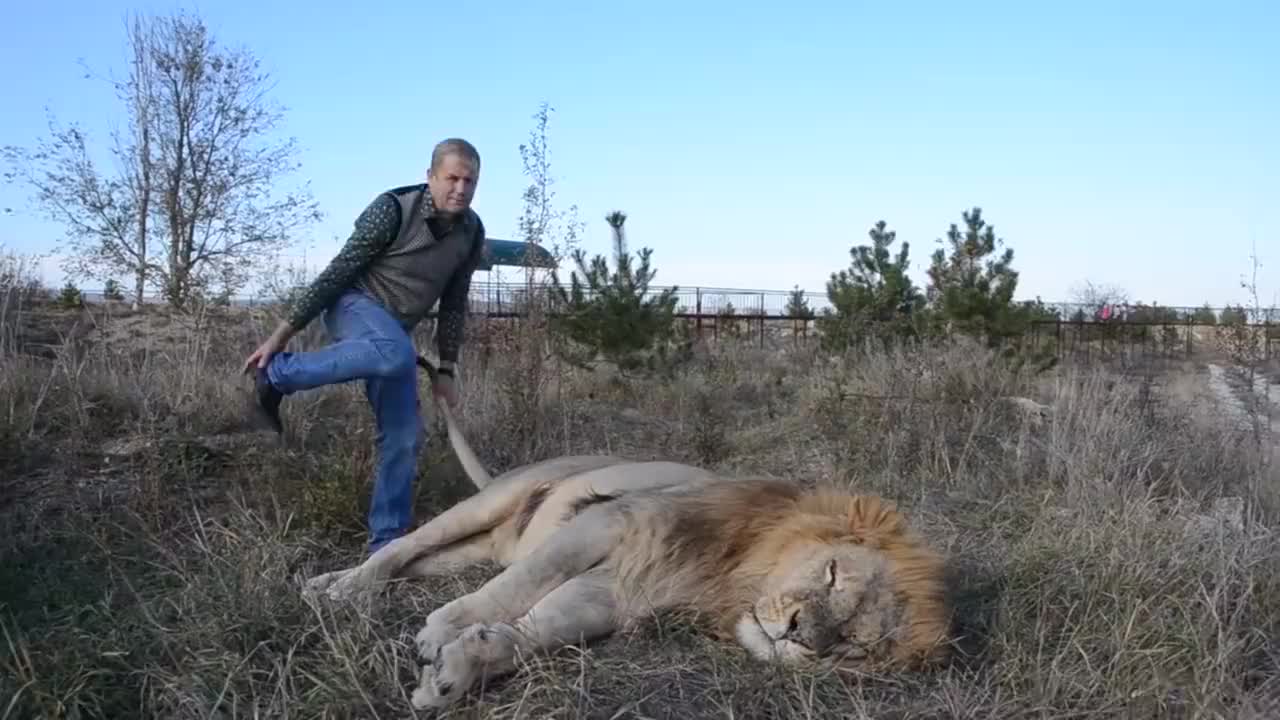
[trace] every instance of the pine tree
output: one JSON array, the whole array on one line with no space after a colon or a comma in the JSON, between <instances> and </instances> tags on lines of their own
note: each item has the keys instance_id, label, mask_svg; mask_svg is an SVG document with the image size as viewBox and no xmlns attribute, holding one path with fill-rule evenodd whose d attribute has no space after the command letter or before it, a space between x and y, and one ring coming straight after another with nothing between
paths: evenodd
<instances>
[{"instance_id":1,"label":"pine tree","mask_svg":"<svg viewBox=\"0 0 1280 720\"><path fill-rule=\"evenodd\" d=\"M980 207L972 210L962 213L966 228L963 232L953 222L947 234L947 248L939 248L933 253L928 275L927 298L945 332L956 332L985 339L993 346L1026 330L1028 314L1023 308L1014 306L1012 301L1017 285L1018 273L1012 269L1013 248L1002 248L1004 241L996 237L994 227L983 220Z\"/></svg>"},{"instance_id":2,"label":"pine tree","mask_svg":"<svg viewBox=\"0 0 1280 720\"><path fill-rule=\"evenodd\" d=\"M783 312L789 316L796 319L812 319L815 314L813 310L809 305L805 292L797 284L789 294L788 300Z\"/></svg>"},{"instance_id":3,"label":"pine tree","mask_svg":"<svg viewBox=\"0 0 1280 720\"><path fill-rule=\"evenodd\" d=\"M123 293L118 282L113 278L108 278L104 284L103 293L104 300L111 301L124 301Z\"/></svg>"},{"instance_id":4,"label":"pine tree","mask_svg":"<svg viewBox=\"0 0 1280 720\"><path fill-rule=\"evenodd\" d=\"M651 295L648 289L657 272L649 266L653 249L643 248L636 254L636 264L628 251L624 231L625 213L616 210L605 217L613 232L613 254L615 270L611 272L606 257L597 254L588 264L585 252L576 248L571 252L578 270L570 273L570 289L566 291L553 271L553 290L559 309L551 324L562 340L559 344L563 357L577 364L589 365L601 359L615 364L622 370L656 369L667 356L667 342L672 338L677 288L673 287Z\"/></svg>"},{"instance_id":5,"label":"pine tree","mask_svg":"<svg viewBox=\"0 0 1280 720\"><path fill-rule=\"evenodd\" d=\"M909 260L909 243L903 241L895 258L891 256L890 247L896 238L896 231L886 230L886 222L882 219L868 232L872 244L855 246L850 250L851 267L832 274L827 284L827 295L831 305L817 321L824 348L843 349L871 337L887 343L896 338L915 337L918 320L925 303L923 295L908 276Z\"/></svg>"}]
</instances>

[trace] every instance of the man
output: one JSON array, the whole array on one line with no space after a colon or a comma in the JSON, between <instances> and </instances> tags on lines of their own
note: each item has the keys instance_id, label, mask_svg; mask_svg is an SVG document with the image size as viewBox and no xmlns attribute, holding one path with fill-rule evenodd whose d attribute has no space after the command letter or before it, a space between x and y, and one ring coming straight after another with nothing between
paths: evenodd
<instances>
[{"instance_id":1,"label":"man","mask_svg":"<svg viewBox=\"0 0 1280 720\"><path fill-rule=\"evenodd\" d=\"M255 374L255 413L282 434L279 406L284 396L309 388L361 379L375 417L378 465L368 521L370 552L408 531L412 520L412 494L423 434L417 390L416 353L409 334L439 299L436 341L441 369L432 394L456 408L459 399L453 373L464 338L464 321L471 278L484 250L485 229L471 206L480 169L480 155L468 141L452 138L438 143L433 152L426 183L398 188L379 194L354 222L354 230L344 247L299 299L288 318L247 359L244 370ZM283 352L290 338L323 311L325 327L335 343L314 352Z\"/></svg>"}]
</instances>

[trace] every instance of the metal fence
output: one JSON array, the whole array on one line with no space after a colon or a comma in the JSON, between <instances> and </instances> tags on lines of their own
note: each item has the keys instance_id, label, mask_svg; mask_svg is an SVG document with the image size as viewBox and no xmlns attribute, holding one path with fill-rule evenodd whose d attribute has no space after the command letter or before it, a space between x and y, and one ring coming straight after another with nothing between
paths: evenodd
<instances>
[{"instance_id":1,"label":"metal fence","mask_svg":"<svg viewBox=\"0 0 1280 720\"><path fill-rule=\"evenodd\" d=\"M1026 339L1032 348L1051 350L1057 357L1085 363L1115 361L1122 365L1143 364L1153 360L1190 360L1207 354L1251 357L1268 364L1280 358L1280 323L1273 322L1270 314L1261 313L1259 322L1222 323L1187 319L1179 321L1155 321L1041 320L1033 322Z\"/></svg>"},{"instance_id":2,"label":"metal fence","mask_svg":"<svg viewBox=\"0 0 1280 720\"><path fill-rule=\"evenodd\" d=\"M785 311L795 292L778 290L727 288L697 286L691 287L677 286L675 294L677 301L677 313L706 313L710 315L731 311L739 315L786 317ZM480 314L503 315L518 311L528 304L528 286L522 282L477 281L472 283L469 298L472 311ZM231 304L237 306L252 306L270 304L277 301L276 297L264 294L232 296ZM809 307L818 312L829 305L825 292L801 292L800 297L804 299ZM101 289L81 290L82 297L89 301L100 301L105 297ZM150 292L143 296L146 303L159 303L163 300L158 293ZM650 295L657 295L671 286L650 286ZM542 294L546 289L539 288Z\"/></svg>"},{"instance_id":3,"label":"metal fence","mask_svg":"<svg viewBox=\"0 0 1280 720\"><path fill-rule=\"evenodd\" d=\"M742 318L766 318L778 320L805 317L799 313L792 312L795 301L802 301L812 313L819 313L830 305L825 293L695 286L691 287L676 286L673 294L676 300L675 312L681 316L703 316L709 318L721 315L732 315ZM497 316L509 316L520 313L531 301L529 286L522 283L474 282L471 288L470 301L472 312ZM543 303L549 302L550 296L546 288L534 287L532 300ZM672 286L651 286L648 296L652 297L669 290ZM587 298L591 297L590 291L584 291Z\"/></svg>"},{"instance_id":4,"label":"metal fence","mask_svg":"<svg viewBox=\"0 0 1280 720\"><path fill-rule=\"evenodd\" d=\"M1114 321L1129 323L1190 323L1210 325L1227 321L1239 313L1251 324L1280 324L1280 308L1273 307L1256 310L1247 306L1169 306L1139 303L1102 306L1068 302L1024 301L1019 302L1038 305L1046 316L1071 322ZM676 286L678 313L713 316L729 310L740 316L765 316L777 319L790 319L792 315L786 311L794 299L803 300L810 310L818 314L831 306L825 292L794 290L732 288L708 286ZM474 312L485 314L503 314L517 311L528 303L528 284L518 281L476 281L471 284L470 300ZM234 295L230 304L241 306L270 304L278 300L272 294ZM81 290L83 298L92 301L102 301L102 289ZM157 292L149 292L144 297L145 302L154 303L163 301ZM651 286L649 295L654 295L668 290L672 286ZM546 292L546 288L535 285L535 292Z\"/></svg>"},{"instance_id":5,"label":"metal fence","mask_svg":"<svg viewBox=\"0 0 1280 720\"><path fill-rule=\"evenodd\" d=\"M1040 319L1033 322L1026 339L1035 347L1052 347L1057 354L1087 360L1096 358L1187 357L1220 343L1216 329L1229 324L1255 327L1262 338L1260 350L1266 359L1276 358L1280 349L1280 308L1167 306L1139 303L1101 306L1064 302L1021 301L1038 309ZM814 292L696 286L675 288L676 314L700 337L758 338L762 346L769 336L809 337L813 331L812 320L831 307L825 293ZM473 281L469 298L471 313L493 319L521 317L531 302L550 303L550 294L546 285L520 282ZM237 296L230 301L235 306L269 305L278 301L275 296ZM81 295L90 302L102 300L102 290L87 290ZM651 286L650 294L665 292L670 286ZM155 293L146 296L146 302L161 302Z\"/></svg>"}]
</instances>

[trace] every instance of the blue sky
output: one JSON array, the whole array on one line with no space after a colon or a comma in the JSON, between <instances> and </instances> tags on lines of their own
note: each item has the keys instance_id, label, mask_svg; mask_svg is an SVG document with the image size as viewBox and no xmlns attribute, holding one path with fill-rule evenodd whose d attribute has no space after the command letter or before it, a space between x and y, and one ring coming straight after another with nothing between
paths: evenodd
<instances>
[{"instance_id":1,"label":"blue sky","mask_svg":"<svg viewBox=\"0 0 1280 720\"><path fill-rule=\"evenodd\" d=\"M301 163L326 216L294 252L316 269L339 247L359 210L381 190L422 180L433 143L451 134L467 137L479 146L485 163L475 204L493 237L514 238L524 185L517 146L526 140L539 102L552 104L550 143L560 205L578 204L589 251L608 252L607 211L625 210L632 247L652 246L659 283L821 291L830 273L848 264L848 249L880 218L910 244L918 282L938 238L976 204L1014 250L1021 296L1065 301L1081 280L1121 285L1136 299L1178 305L1244 301L1239 281L1256 242L1264 302L1276 302L1280 273L1280 3L1206 2L943 3L531 2L339 4L222 0L198 8L222 42L250 46L277 83L275 97L288 108L284 127L302 143ZM83 78L80 57L99 71L124 69L123 16L129 10L161 11L190 4L101 2L20 3L8 10L0 63L7 67L0 144L30 144L45 131L46 106L62 121L79 120L101 141L122 115L107 86ZM24 252L44 252L62 233L28 209L25 189L0 185L0 244Z\"/></svg>"}]
</instances>

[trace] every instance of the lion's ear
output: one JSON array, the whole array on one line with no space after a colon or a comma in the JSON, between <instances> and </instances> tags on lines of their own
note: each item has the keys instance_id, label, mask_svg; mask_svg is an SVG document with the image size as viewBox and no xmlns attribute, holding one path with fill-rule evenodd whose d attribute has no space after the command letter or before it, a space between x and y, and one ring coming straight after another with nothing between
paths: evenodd
<instances>
[{"instance_id":1,"label":"lion's ear","mask_svg":"<svg viewBox=\"0 0 1280 720\"><path fill-rule=\"evenodd\" d=\"M900 529L901 517L896 511L894 504L884 500L877 496L859 496L850 499L847 505L846 526L851 541L857 544L880 544L881 539L895 535Z\"/></svg>"}]
</instances>

